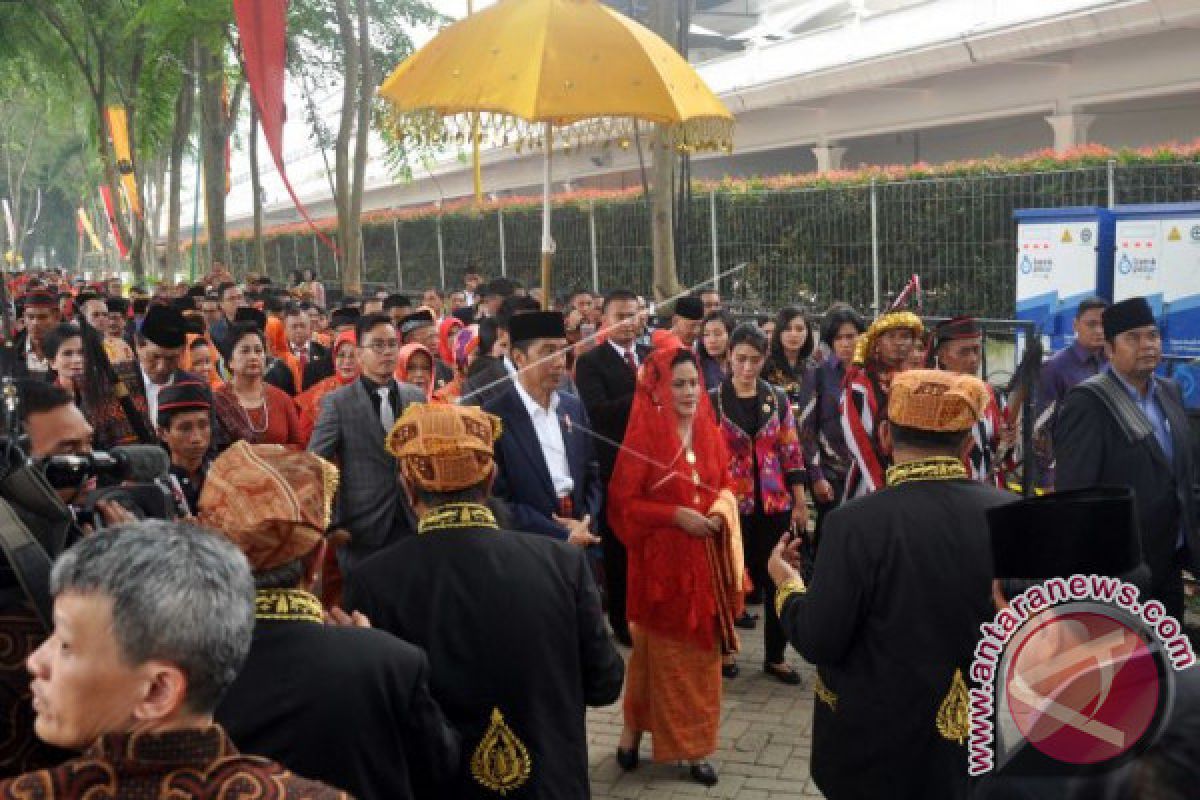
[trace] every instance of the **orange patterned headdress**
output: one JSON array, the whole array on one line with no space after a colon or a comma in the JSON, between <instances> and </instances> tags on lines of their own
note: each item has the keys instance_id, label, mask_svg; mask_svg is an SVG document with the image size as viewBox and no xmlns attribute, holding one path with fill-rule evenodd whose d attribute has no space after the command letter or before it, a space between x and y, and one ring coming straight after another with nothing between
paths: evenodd
<instances>
[{"instance_id":1,"label":"orange patterned headdress","mask_svg":"<svg viewBox=\"0 0 1200 800\"><path fill-rule=\"evenodd\" d=\"M407 481L428 491L451 492L478 485L494 473L493 444L503 431L499 418L474 407L440 404L411 404L397 421L387 438L387 449L398 459L400 471Z\"/></svg>"},{"instance_id":2,"label":"orange patterned headdress","mask_svg":"<svg viewBox=\"0 0 1200 800\"><path fill-rule=\"evenodd\" d=\"M987 386L975 376L955 374L940 370L917 369L899 373L893 377L888 405L888 419L894 424L930 432L958 432L968 430L981 418L989 399Z\"/></svg>"},{"instance_id":3,"label":"orange patterned headdress","mask_svg":"<svg viewBox=\"0 0 1200 800\"><path fill-rule=\"evenodd\" d=\"M199 501L199 522L215 529L231 540L245 553L253 571L260 572L284 565L309 553L320 541L330 522L331 509L339 478L338 469L324 459L312 453L291 451L280 445L253 445L239 440L212 462Z\"/></svg>"}]
</instances>

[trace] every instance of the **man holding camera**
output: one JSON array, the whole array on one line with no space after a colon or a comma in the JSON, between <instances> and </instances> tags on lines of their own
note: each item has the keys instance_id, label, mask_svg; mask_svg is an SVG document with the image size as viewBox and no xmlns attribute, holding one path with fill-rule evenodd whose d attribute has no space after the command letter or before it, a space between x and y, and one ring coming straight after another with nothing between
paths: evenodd
<instances>
[{"instance_id":1,"label":"man holding camera","mask_svg":"<svg viewBox=\"0 0 1200 800\"><path fill-rule=\"evenodd\" d=\"M33 731L34 718L29 685L24 668L25 660L49 634L24 587L30 576L16 573L7 557L0 566L0 641L6 644L0 648L0 774L12 774L45 767L62 761L68 754L39 742ZM21 423L26 436L25 446L29 458L37 465L56 455L80 456L92 453L92 428L66 391L54 385L30 379L19 386ZM101 501L96 507L106 525L113 525L133 521L134 516L115 502ZM93 485L94 481L82 481L79 485L55 490L64 505L81 502ZM64 543L69 544L79 538L80 530L71 525ZM58 552L46 552L52 560Z\"/></svg>"}]
</instances>

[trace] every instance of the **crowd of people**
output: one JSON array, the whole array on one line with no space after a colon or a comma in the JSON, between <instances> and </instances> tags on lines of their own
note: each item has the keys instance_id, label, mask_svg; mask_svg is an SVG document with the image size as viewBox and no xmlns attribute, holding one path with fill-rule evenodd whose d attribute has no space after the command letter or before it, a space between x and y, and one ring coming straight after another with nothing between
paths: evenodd
<instances>
[{"instance_id":1,"label":"crowd of people","mask_svg":"<svg viewBox=\"0 0 1200 800\"><path fill-rule=\"evenodd\" d=\"M762 625L764 677L816 697L811 774L828 797L966 797L966 675L980 628L1006 601L1000 580L1042 578L1034 560L1009 557L1030 517L1092 514L1098 501L1141 522L1120 533L1145 557L1139 587L1182 621L1185 571L1200 568L1194 444L1177 385L1157 373L1163 355L1156 322L1145 299L1080 304L1074 344L1040 366L1033 453L1018 448L1019 408L979 376L986 336L978 320L959 315L928 328L916 313L897 307L871 321L841 302L820 313L794 305L739 321L711 288L684 295L656 310L632 291L573 292L547 309L537 290L467 272L461 290L343 296L304 273L281 286L260 275L237 281L219 265L200 282L142 288L25 272L7 281L15 320L2 365L17 384L23 445L33 462L141 443L166 449L178 512L171 521L142 521L120 503L103 500L79 525L47 578L54 618L39 621L18 568L3 570L0 691L10 732L0 738L0 797L264 797L589 797L585 708L622 701L624 725L614 756L623 771L637 770L647 734L653 761L681 763L683 779L714 786L723 683L740 679L739 640ZM1084 571L1096 554L1069 530L1042 526ZM1044 497L1023 501L1003 487L1034 461ZM82 512L93 483L57 488L64 509ZM992 797L1040 789L998 779L982 784ZM788 645L818 669L811 688L788 658Z\"/></svg>"}]
</instances>

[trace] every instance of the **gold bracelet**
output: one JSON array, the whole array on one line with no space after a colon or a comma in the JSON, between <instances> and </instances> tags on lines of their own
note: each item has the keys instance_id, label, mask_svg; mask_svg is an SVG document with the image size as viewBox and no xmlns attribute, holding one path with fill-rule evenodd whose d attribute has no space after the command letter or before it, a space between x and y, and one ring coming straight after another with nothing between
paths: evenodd
<instances>
[{"instance_id":1,"label":"gold bracelet","mask_svg":"<svg viewBox=\"0 0 1200 800\"><path fill-rule=\"evenodd\" d=\"M786 581L778 586L775 595L775 608L777 613L777 617L782 617L784 607L788 598L794 595L806 593L807 587L801 578L795 578Z\"/></svg>"}]
</instances>

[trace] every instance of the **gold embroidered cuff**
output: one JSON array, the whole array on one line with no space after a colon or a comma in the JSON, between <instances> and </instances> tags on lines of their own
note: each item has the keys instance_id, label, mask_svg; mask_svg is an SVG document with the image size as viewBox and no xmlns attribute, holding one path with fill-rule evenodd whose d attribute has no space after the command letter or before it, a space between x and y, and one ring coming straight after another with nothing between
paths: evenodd
<instances>
[{"instance_id":1,"label":"gold embroidered cuff","mask_svg":"<svg viewBox=\"0 0 1200 800\"><path fill-rule=\"evenodd\" d=\"M784 607L788 598L794 595L806 593L807 588L802 579L798 578L788 580L778 586L775 595L775 606L778 617L782 617Z\"/></svg>"}]
</instances>

